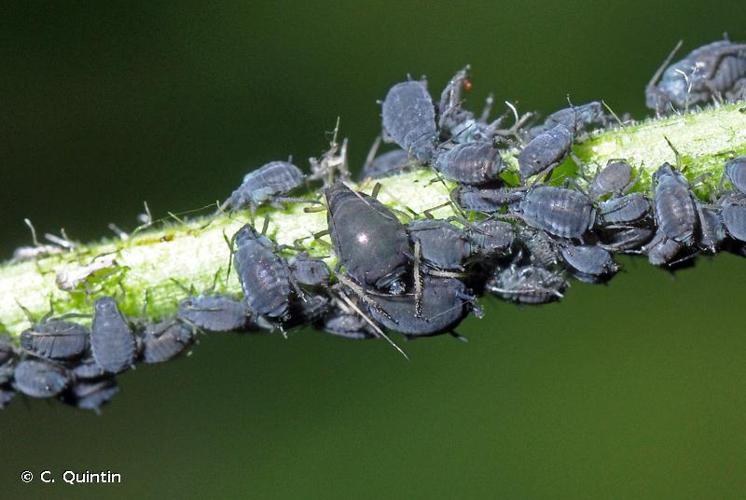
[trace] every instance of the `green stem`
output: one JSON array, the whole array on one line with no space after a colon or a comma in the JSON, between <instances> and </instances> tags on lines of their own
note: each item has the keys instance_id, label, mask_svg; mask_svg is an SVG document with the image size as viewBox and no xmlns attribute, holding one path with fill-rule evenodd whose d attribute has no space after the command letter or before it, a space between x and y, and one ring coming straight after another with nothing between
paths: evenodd
<instances>
[{"instance_id":1,"label":"green stem","mask_svg":"<svg viewBox=\"0 0 746 500\"><path fill-rule=\"evenodd\" d=\"M228 240L250 218L246 212L230 214L207 215L185 221L172 217L125 240L109 238L101 241L77 246L73 251L0 265L0 325L14 337L30 324L27 312L36 320L49 312L51 303L55 316L71 313L90 314L92 301L103 295L114 295L127 315L156 319L173 314L179 301L191 293L209 291L239 295L240 287L235 273L227 274L230 255ZM577 157L587 164L604 165L608 159L625 158L638 169L640 176L636 189L649 189L651 173L663 162L678 163L690 179L701 179L696 190L705 199L717 188L725 159L746 153L746 110L741 103L660 119L654 119L593 135L574 147ZM265 207L257 212L257 225L268 219L268 234L280 244L292 245L299 238L312 254L322 256L331 254L328 236L315 240L313 234L326 229L326 212L304 212L305 204L295 203L280 209ZM390 207L419 213L447 202L451 186L437 180L430 170L424 169L380 180L382 187L379 198ZM577 168L570 160L558 168L558 177L573 173ZM454 214L449 206L433 212L437 218ZM514 152L506 152L505 156L514 173L516 165ZM369 193L374 184L367 182L357 188ZM319 192L311 195L318 200ZM671 146L679 153L678 159Z\"/></svg>"}]
</instances>

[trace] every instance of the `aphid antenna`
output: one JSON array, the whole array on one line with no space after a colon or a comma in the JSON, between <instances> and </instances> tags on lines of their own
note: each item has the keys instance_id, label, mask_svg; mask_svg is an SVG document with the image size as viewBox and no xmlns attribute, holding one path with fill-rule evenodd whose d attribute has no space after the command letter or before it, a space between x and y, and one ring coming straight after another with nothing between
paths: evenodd
<instances>
[{"instance_id":1,"label":"aphid antenna","mask_svg":"<svg viewBox=\"0 0 746 500\"><path fill-rule=\"evenodd\" d=\"M16 299L14 299L14 300L19 308L20 308L27 319L31 324L35 324L36 320L35 315L32 314L30 310L23 305Z\"/></svg>"},{"instance_id":2,"label":"aphid antenna","mask_svg":"<svg viewBox=\"0 0 746 500\"><path fill-rule=\"evenodd\" d=\"M605 100L602 99L601 102L604 107L612 116L615 120L619 126L622 130L625 126L624 122L623 122L614 110L607 104Z\"/></svg>"},{"instance_id":3,"label":"aphid antenna","mask_svg":"<svg viewBox=\"0 0 746 500\"><path fill-rule=\"evenodd\" d=\"M409 357L389 336L384 333L382 329L351 300L344 292L340 290L338 292L341 299L353 310L367 323L371 326L378 337L384 339L398 352L407 360L409 361Z\"/></svg>"},{"instance_id":4,"label":"aphid antenna","mask_svg":"<svg viewBox=\"0 0 746 500\"><path fill-rule=\"evenodd\" d=\"M185 225L185 221L172 212L170 211L167 212L167 213L169 217L173 219L178 223L182 225Z\"/></svg>"},{"instance_id":5,"label":"aphid antenna","mask_svg":"<svg viewBox=\"0 0 746 500\"><path fill-rule=\"evenodd\" d=\"M365 289L345 276L341 273L337 272L336 277L339 283L350 289L357 296L367 305L374 308L388 319L396 323L398 322L393 318L373 299L366 293Z\"/></svg>"},{"instance_id":6,"label":"aphid antenna","mask_svg":"<svg viewBox=\"0 0 746 500\"><path fill-rule=\"evenodd\" d=\"M375 139L372 144L367 154L363 167L364 172L372 163L375 157L380 146L383 137L379 134Z\"/></svg>"},{"instance_id":7,"label":"aphid antenna","mask_svg":"<svg viewBox=\"0 0 746 500\"><path fill-rule=\"evenodd\" d=\"M31 233L32 237L32 241L35 247L39 247L41 246L37 238L35 227L29 218L24 218L23 220L24 224L28 227Z\"/></svg>"},{"instance_id":8,"label":"aphid antenna","mask_svg":"<svg viewBox=\"0 0 746 500\"><path fill-rule=\"evenodd\" d=\"M654 87L673 58L678 51L683 45L683 40L679 40L676 44L673 49L668 55L653 75L647 85L645 90L649 90Z\"/></svg>"},{"instance_id":9,"label":"aphid antenna","mask_svg":"<svg viewBox=\"0 0 746 500\"><path fill-rule=\"evenodd\" d=\"M173 283L185 293L190 296L195 295L196 291L194 287L192 283L189 287L188 287L181 282L181 281L175 278L172 277L168 279Z\"/></svg>"},{"instance_id":10,"label":"aphid antenna","mask_svg":"<svg viewBox=\"0 0 746 500\"><path fill-rule=\"evenodd\" d=\"M237 231L230 239L227 235L224 229L222 233L223 238L227 245L229 249L229 256L227 269L226 274L226 280L230 279L230 274L232 266L233 259L234 253L235 239L238 233Z\"/></svg>"},{"instance_id":11,"label":"aphid antenna","mask_svg":"<svg viewBox=\"0 0 746 500\"><path fill-rule=\"evenodd\" d=\"M686 165L683 165L682 158L681 154L666 135L663 135L664 138L669 147L673 152L675 156L676 164L676 168L683 173L686 169Z\"/></svg>"},{"instance_id":12,"label":"aphid antenna","mask_svg":"<svg viewBox=\"0 0 746 500\"><path fill-rule=\"evenodd\" d=\"M494 104L494 97L493 93L489 93L485 100L485 104L479 119L480 123L487 123L488 118L492 111L492 108Z\"/></svg>"}]
</instances>

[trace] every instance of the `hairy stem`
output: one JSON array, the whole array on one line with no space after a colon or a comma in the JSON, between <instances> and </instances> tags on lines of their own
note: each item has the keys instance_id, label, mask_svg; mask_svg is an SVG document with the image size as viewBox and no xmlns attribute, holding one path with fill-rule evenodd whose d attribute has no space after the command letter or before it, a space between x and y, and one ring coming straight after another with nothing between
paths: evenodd
<instances>
[{"instance_id":1,"label":"hairy stem","mask_svg":"<svg viewBox=\"0 0 746 500\"><path fill-rule=\"evenodd\" d=\"M187 220L170 217L124 239L114 238L76 246L73 250L0 264L0 327L15 337L33 321L52 311L56 314L90 314L92 301L103 295L115 296L124 312L130 316L157 319L174 313L180 300L191 294L211 291L236 295L241 293L236 274L228 272L230 253L228 240L250 218L247 212L216 215L211 208L209 214ZM653 119L616 129L593 134L574 148L575 155L586 165L604 165L608 159L625 158L638 169L640 176L636 189L649 190L651 173L663 162L678 164L696 184L697 193L706 200L717 188L725 159L746 153L746 108L740 103L662 119ZM295 203L281 208L264 207L257 212L255 223L260 228L268 220L268 234L280 244L291 245L299 241L313 255L333 257L328 235L315 240L313 234L326 229L326 211L304 211L313 204ZM448 202L451 186L437 179L429 169L424 169L381 180L380 200L403 213L417 213ZM571 159L556 169L555 178L576 174L579 168ZM513 171L505 176L515 178L515 152L505 152L505 156ZM437 218L454 215L451 207L445 206L432 212ZM369 182L357 187L368 194L374 185ZM319 199L320 193L312 193L308 198Z\"/></svg>"}]
</instances>

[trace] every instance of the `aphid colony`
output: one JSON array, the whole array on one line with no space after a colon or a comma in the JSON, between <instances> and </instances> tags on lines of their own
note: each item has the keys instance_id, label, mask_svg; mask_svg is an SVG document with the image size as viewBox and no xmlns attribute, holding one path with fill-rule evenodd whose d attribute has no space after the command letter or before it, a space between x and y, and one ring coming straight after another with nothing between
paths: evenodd
<instances>
[{"instance_id":1,"label":"aphid colony","mask_svg":"<svg viewBox=\"0 0 746 500\"><path fill-rule=\"evenodd\" d=\"M90 329L67 318L45 318L21 334L19 347L0 337L0 407L4 407L17 392L36 398L57 398L81 408L97 410L118 392L115 376L140 362L157 363L172 359L190 348L198 333L258 330L282 332L302 324L348 339L383 338L399 350L388 333L397 331L409 339L449 333L459 338L454 329L470 313L481 314L475 298L486 291L503 299L525 304L541 304L560 299L568 285L567 273L587 282L605 282L619 270L613 254L644 254L653 265L675 267L688 262L699 253L714 253L724 248L746 254L746 157L735 157L725 162L721 193L710 204L698 200L682 170L665 163L654 171L650 192L633 191L638 175L624 159L609 161L581 184L553 178L553 170L571 154L573 142L593 129L613 126L613 120L600 102L568 107L548 116L544 122L529 127L530 115L519 117L513 108L516 123L508 129L499 128L504 117L489 122L491 99L479 118L463 107L463 92L471 88L468 67L454 74L435 105L424 81L405 81L392 86L382 103L383 140L399 147L376 156L373 149L362 171L362 179L376 179L411 168L431 168L440 177L457 184L450 197L456 216L441 221L427 214L398 215L372 196L347 186L346 142L339 151L337 143L320 161L313 161L310 177L288 161L273 161L249 173L221 207L225 210L255 209L266 203L309 201L291 196L311 180L324 179L323 197L331 246L338 266L333 270L300 247L282 247L251 225L245 225L233 236L233 264L243 291L243 298L204 294L182 300L175 317L149 324L123 315L113 297L96 299ZM669 67L671 55L646 88L647 105L661 114L716 100L737 100L746 95L746 45L722 41L699 48ZM519 182L509 182L502 175L508 167L501 154L509 147L516 151Z\"/></svg>"}]
</instances>

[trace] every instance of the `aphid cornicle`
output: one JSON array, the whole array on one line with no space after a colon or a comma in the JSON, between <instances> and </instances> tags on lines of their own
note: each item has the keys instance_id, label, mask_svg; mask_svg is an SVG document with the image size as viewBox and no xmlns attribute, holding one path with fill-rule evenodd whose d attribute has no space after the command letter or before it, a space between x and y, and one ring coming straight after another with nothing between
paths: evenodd
<instances>
[{"instance_id":1,"label":"aphid cornicle","mask_svg":"<svg viewBox=\"0 0 746 500\"><path fill-rule=\"evenodd\" d=\"M563 297L562 293L568 285L565 279L559 274L543 268L531 265L519 267L515 265L502 269L498 269L486 284L486 290L497 296L507 300L525 304L542 304L558 300Z\"/></svg>"},{"instance_id":2,"label":"aphid cornicle","mask_svg":"<svg viewBox=\"0 0 746 500\"><path fill-rule=\"evenodd\" d=\"M422 262L427 266L442 270L462 270L464 262L470 255L472 251L470 242L463 230L443 220L418 219L408 225L407 229L413 242L420 242Z\"/></svg>"},{"instance_id":3,"label":"aphid cornicle","mask_svg":"<svg viewBox=\"0 0 746 500\"><path fill-rule=\"evenodd\" d=\"M89 344L89 330L83 326L72 322L58 320L49 320L40 323L21 333L20 340L21 347L27 351L45 358L61 360L79 357L85 352Z\"/></svg>"},{"instance_id":4,"label":"aphid cornicle","mask_svg":"<svg viewBox=\"0 0 746 500\"><path fill-rule=\"evenodd\" d=\"M653 174L653 180L655 184L654 196L655 214L656 221L660 230L667 238L686 245L690 245L694 243L698 220L695 204L686 178L669 164L665 163Z\"/></svg>"},{"instance_id":5,"label":"aphid cornicle","mask_svg":"<svg viewBox=\"0 0 746 500\"><path fill-rule=\"evenodd\" d=\"M741 194L746 194L746 156L739 156L726 162L725 166L724 175L734 186Z\"/></svg>"},{"instance_id":6,"label":"aphid cornicle","mask_svg":"<svg viewBox=\"0 0 746 500\"><path fill-rule=\"evenodd\" d=\"M597 200L603 196L615 193L622 193L629 187L632 180L632 167L625 160L609 160L604 168L598 171L590 183L588 190L589 195L592 199Z\"/></svg>"},{"instance_id":7,"label":"aphid cornicle","mask_svg":"<svg viewBox=\"0 0 746 500\"><path fill-rule=\"evenodd\" d=\"M363 286L370 286L386 291L393 285L397 284L407 272L411 262L412 250L406 228L389 209L375 199L362 193L355 192L343 184L338 183L325 190L328 211L327 218L329 231L337 258L349 276Z\"/></svg>"},{"instance_id":8,"label":"aphid cornicle","mask_svg":"<svg viewBox=\"0 0 746 500\"><path fill-rule=\"evenodd\" d=\"M246 329L249 322L249 312L243 302L224 295L201 295L188 298L180 302L177 317L186 322L206 331L217 332L228 332Z\"/></svg>"},{"instance_id":9,"label":"aphid cornicle","mask_svg":"<svg viewBox=\"0 0 746 500\"><path fill-rule=\"evenodd\" d=\"M118 373L131 367L134 361L136 352L136 345L132 330L117 306L115 300L110 297L102 297L94 302L94 312L90 338L92 354L99 366L109 373Z\"/></svg>"},{"instance_id":10,"label":"aphid cornicle","mask_svg":"<svg viewBox=\"0 0 746 500\"><path fill-rule=\"evenodd\" d=\"M148 325L143 332L143 347L142 358L145 363L158 363L170 360L174 358L183 352L191 345L194 334L192 327L179 321L170 320L166 320L161 322Z\"/></svg>"},{"instance_id":11,"label":"aphid cornicle","mask_svg":"<svg viewBox=\"0 0 746 500\"><path fill-rule=\"evenodd\" d=\"M16 366L14 376L14 383L16 390L31 397L40 398L47 398L55 396L62 392L69 383L70 379L68 371L62 366L42 360L27 359L22 361Z\"/></svg>"},{"instance_id":12,"label":"aphid cornicle","mask_svg":"<svg viewBox=\"0 0 746 500\"><path fill-rule=\"evenodd\" d=\"M540 229L559 237L565 238L580 239L595 223L595 210L590 199L582 193L570 189L540 185L529 190L519 205L520 214L527 224L535 228Z\"/></svg>"},{"instance_id":13,"label":"aphid cornicle","mask_svg":"<svg viewBox=\"0 0 746 500\"><path fill-rule=\"evenodd\" d=\"M275 246L268 238L260 234L250 225L245 225L235 234L235 244L234 263L244 294L244 299L254 321L261 327L267 329L274 329L274 323L287 320L289 315L290 293L290 272L286 260L275 253Z\"/></svg>"},{"instance_id":14,"label":"aphid cornicle","mask_svg":"<svg viewBox=\"0 0 746 500\"><path fill-rule=\"evenodd\" d=\"M572 131L565 126L560 124L536 136L522 149L518 156L518 160L520 175L523 181L535 175L543 173L548 174L567 157L571 149L574 139Z\"/></svg>"},{"instance_id":15,"label":"aphid cornicle","mask_svg":"<svg viewBox=\"0 0 746 500\"><path fill-rule=\"evenodd\" d=\"M421 163L428 163L433 155L438 134L435 119L435 109L430 95L424 82L414 81L407 81L396 84L391 88L382 104L382 122L385 135L391 139Z\"/></svg>"},{"instance_id":16,"label":"aphid cornicle","mask_svg":"<svg viewBox=\"0 0 746 500\"><path fill-rule=\"evenodd\" d=\"M488 142L471 142L456 145L452 147L438 150L433 166L446 179L469 185L481 185L493 183L499 180L499 175L505 167L498 149Z\"/></svg>"},{"instance_id":17,"label":"aphid cornicle","mask_svg":"<svg viewBox=\"0 0 746 500\"><path fill-rule=\"evenodd\" d=\"M378 307L369 307L369 314L376 322L391 330L397 331L409 337L431 336L452 331L465 318L469 311L469 305L474 303L474 298L467 290L465 285L457 279L436 277L425 275L423 279L423 291L420 299L421 309L418 315L417 300L414 294L392 295L375 294L370 297Z\"/></svg>"},{"instance_id":18,"label":"aphid cornicle","mask_svg":"<svg viewBox=\"0 0 746 500\"><path fill-rule=\"evenodd\" d=\"M242 183L224 203L222 207L228 207L235 210L243 208L250 207L254 210L264 203L271 202L303 185L305 177L298 167L288 162L282 161L274 161L266 164L257 169L250 172L245 176Z\"/></svg>"}]
</instances>

